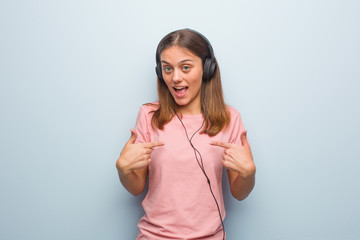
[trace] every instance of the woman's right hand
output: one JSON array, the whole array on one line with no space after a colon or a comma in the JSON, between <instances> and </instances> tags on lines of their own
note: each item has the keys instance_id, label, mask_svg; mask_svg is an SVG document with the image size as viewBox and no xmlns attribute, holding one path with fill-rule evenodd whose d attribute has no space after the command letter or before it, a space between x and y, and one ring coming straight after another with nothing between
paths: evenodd
<instances>
[{"instance_id":1,"label":"woman's right hand","mask_svg":"<svg viewBox=\"0 0 360 240\"><path fill-rule=\"evenodd\" d=\"M125 145L116 163L116 166L120 174L126 175L130 173L135 170L143 169L149 165L151 161L150 156L152 152L154 147L162 146L165 143L159 142L135 143L137 136L136 130L131 129L131 137Z\"/></svg>"}]
</instances>

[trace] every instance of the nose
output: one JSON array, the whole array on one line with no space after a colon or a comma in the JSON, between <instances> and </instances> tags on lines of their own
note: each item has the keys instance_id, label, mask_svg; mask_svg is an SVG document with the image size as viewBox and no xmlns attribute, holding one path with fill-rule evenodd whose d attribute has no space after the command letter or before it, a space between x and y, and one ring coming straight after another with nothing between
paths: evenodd
<instances>
[{"instance_id":1,"label":"nose","mask_svg":"<svg viewBox=\"0 0 360 240\"><path fill-rule=\"evenodd\" d=\"M181 71L175 68L173 72L172 80L174 83L178 83L182 81L182 75Z\"/></svg>"}]
</instances>

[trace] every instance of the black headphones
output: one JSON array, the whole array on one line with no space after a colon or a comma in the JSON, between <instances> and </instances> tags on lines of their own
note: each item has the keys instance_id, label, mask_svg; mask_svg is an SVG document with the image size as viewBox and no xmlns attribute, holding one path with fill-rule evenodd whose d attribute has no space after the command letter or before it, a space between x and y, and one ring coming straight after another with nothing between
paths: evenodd
<instances>
[{"instance_id":1,"label":"black headphones","mask_svg":"<svg viewBox=\"0 0 360 240\"><path fill-rule=\"evenodd\" d=\"M209 41L205 36L198 32L194 30L186 28L182 30L187 30L195 33L203 38L206 42L210 53L210 57L208 57L204 60L203 67L203 79L204 81L208 81L215 75L217 67L214 54L213 49ZM163 80L162 74L162 70L160 61L160 57L158 51L156 53L156 65L155 70L158 77L162 80Z\"/></svg>"}]
</instances>

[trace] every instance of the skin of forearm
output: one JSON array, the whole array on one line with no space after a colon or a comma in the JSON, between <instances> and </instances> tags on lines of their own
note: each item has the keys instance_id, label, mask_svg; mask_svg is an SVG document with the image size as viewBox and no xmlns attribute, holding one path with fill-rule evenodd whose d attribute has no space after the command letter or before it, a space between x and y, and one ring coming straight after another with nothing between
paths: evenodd
<instances>
[{"instance_id":1,"label":"skin of forearm","mask_svg":"<svg viewBox=\"0 0 360 240\"><path fill-rule=\"evenodd\" d=\"M121 170L118 169L118 176L119 174L120 181L127 191L133 195L136 196L140 194L144 191L146 183L146 175L144 176L143 177L141 173L134 171L134 170L126 174L123 174Z\"/></svg>"},{"instance_id":2,"label":"skin of forearm","mask_svg":"<svg viewBox=\"0 0 360 240\"><path fill-rule=\"evenodd\" d=\"M254 187L255 185L255 173L252 174L246 177L241 177L239 174L236 178L230 185L231 192L234 198L235 198L240 201L245 199L250 193Z\"/></svg>"}]
</instances>

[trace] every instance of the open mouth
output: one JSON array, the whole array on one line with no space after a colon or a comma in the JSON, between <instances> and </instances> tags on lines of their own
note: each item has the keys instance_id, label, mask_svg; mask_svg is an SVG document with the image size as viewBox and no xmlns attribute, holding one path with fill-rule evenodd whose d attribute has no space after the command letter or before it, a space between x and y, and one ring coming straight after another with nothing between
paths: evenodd
<instances>
[{"instance_id":1,"label":"open mouth","mask_svg":"<svg viewBox=\"0 0 360 240\"><path fill-rule=\"evenodd\" d=\"M180 92L185 91L189 88L187 87L173 87L176 92Z\"/></svg>"},{"instance_id":2,"label":"open mouth","mask_svg":"<svg viewBox=\"0 0 360 240\"><path fill-rule=\"evenodd\" d=\"M184 86L180 87L173 87L173 89L175 90L175 94L177 97L181 97L180 98L185 96L188 89L188 87L187 86Z\"/></svg>"}]
</instances>

